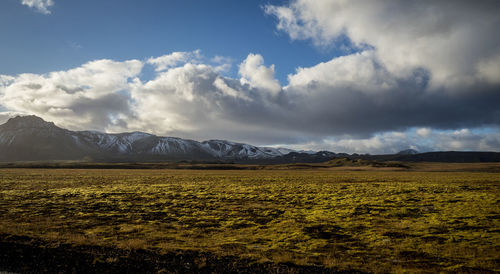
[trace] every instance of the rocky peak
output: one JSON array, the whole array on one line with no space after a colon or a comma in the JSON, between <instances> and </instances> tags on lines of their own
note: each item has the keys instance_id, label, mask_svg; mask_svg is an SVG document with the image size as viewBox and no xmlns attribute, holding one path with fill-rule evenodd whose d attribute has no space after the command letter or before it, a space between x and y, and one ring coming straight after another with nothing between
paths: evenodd
<instances>
[{"instance_id":1,"label":"rocky peak","mask_svg":"<svg viewBox=\"0 0 500 274\"><path fill-rule=\"evenodd\" d=\"M46 122L46 121L39 117L34 115L29 115L31 116L17 116L13 118L11 118L2 126L5 128L12 129L33 128L57 128L54 123L50 122Z\"/></svg>"}]
</instances>

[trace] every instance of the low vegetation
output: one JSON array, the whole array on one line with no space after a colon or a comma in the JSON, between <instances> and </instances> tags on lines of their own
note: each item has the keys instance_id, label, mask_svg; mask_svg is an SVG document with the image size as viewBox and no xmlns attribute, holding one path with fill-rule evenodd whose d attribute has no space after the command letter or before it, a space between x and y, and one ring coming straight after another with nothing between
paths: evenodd
<instances>
[{"instance_id":1,"label":"low vegetation","mask_svg":"<svg viewBox=\"0 0 500 274\"><path fill-rule=\"evenodd\" d=\"M500 177L497 172L460 171L436 172L435 166L423 166L420 171L401 166L353 170L329 168L279 170L189 170L169 169L137 170L115 169L0 169L0 233L9 237L27 237L40 240L48 245L95 246L133 251L139 250L161 254L189 251L208 253L218 257L233 256L259 264L267 263L318 266L326 270L355 270L373 272L426 271L477 272L500 271ZM202 269L206 262L201 258L194 261ZM111 256L98 260L111 262L116 259Z\"/></svg>"}]
</instances>

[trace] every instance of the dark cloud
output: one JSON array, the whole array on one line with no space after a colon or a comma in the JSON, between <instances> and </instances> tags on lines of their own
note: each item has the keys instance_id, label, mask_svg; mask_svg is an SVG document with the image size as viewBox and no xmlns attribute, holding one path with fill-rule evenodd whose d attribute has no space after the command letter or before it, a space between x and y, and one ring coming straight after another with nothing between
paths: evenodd
<instances>
[{"instance_id":1,"label":"dark cloud","mask_svg":"<svg viewBox=\"0 0 500 274\"><path fill-rule=\"evenodd\" d=\"M64 85L58 85L55 87L64 91L69 94L73 94L79 92L81 92L85 90L84 87L79 87L71 88ZM42 86L40 85L39 85L40 87Z\"/></svg>"},{"instance_id":2,"label":"dark cloud","mask_svg":"<svg viewBox=\"0 0 500 274\"><path fill-rule=\"evenodd\" d=\"M108 94L95 99L83 98L79 98L73 101L71 105L67 107L77 116L86 118L86 129L97 130L103 130L110 126L126 127L127 125L125 120L118 118L121 117L129 117L133 116L129 103L130 98L124 94L117 93L115 94Z\"/></svg>"},{"instance_id":3,"label":"dark cloud","mask_svg":"<svg viewBox=\"0 0 500 274\"><path fill-rule=\"evenodd\" d=\"M30 84L25 85L26 88L37 90L43 87L41 86L43 85L37 84L32 83Z\"/></svg>"}]
</instances>

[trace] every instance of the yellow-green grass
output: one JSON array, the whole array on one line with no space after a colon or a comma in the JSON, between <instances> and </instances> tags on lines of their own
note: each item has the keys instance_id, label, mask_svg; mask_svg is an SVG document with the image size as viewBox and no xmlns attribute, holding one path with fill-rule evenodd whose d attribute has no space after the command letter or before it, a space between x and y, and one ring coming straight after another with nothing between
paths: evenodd
<instances>
[{"instance_id":1,"label":"yellow-green grass","mask_svg":"<svg viewBox=\"0 0 500 274\"><path fill-rule=\"evenodd\" d=\"M207 251L221 256L230 255L254 259L258 262L282 262L378 272L423 271L450 271L487 270L500 271L500 173L460 172L379 171L375 170L355 171L331 169L297 170L151 170L11 169L0 169L0 233L33 237L52 242L101 245L127 249L149 249L161 252L180 250L194 250Z\"/></svg>"}]
</instances>

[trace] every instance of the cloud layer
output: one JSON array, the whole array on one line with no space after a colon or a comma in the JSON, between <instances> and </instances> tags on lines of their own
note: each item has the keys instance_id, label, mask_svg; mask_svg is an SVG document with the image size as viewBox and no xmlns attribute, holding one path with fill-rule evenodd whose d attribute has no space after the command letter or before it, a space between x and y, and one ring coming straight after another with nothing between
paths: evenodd
<instances>
[{"instance_id":1,"label":"cloud layer","mask_svg":"<svg viewBox=\"0 0 500 274\"><path fill-rule=\"evenodd\" d=\"M179 56L196 56L197 52L178 52L144 61L130 60L121 62L109 60L92 61L77 68L40 75L36 74L0 75L0 105L9 112L2 113L4 117L19 113L39 115L62 126L74 129L90 129L115 132L138 130L197 139L222 138L265 144L306 144L314 148L356 152L380 152L417 143L416 138L429 138L431 129L451 129L476 128L482 125L494 127L500 125L498 103L500 96L496 90L486 88L469 92L427 91L429 74L418 70L410 78L397 78L377 62L373 50L342 57L307 68L301 68L289 76L289 84L283 88L275 78L273 66L266 66L261 55L251 53L239 66L241 79L234 79L223 76L218 67L188 58L180 60ZM401 132L414 127L426 127L413 134L413 139L408 137L394 138L392 132ZM152 65L156 72L151 80L141 81L143 66ZM432 149L431 145L420 145L421 149ZM468 147L490 149L496 146ZM435 145L441 138L435 138Z\"/></svg>"},{"instance_id":2,"label":"cloud layer","mask_svg":"<svg viewBox=\"0 0 500 274\"><path fill-rule=\"evenodd\" d=\"M91 129L114 132L138 130L200 140L214 138L222 138L259 144L287 144L302 148L329 149L334 151L379 153L414 147L423 151L439 149L468 150L500 150L499 130L500 122L500 39L495 29L500 22L500 10L496 1L481 1L474 4L467 1L343 1L297 0L285 6L266 6L264 11L278 18L277 28L289 34L292 39L309 39L319 46L331 46L340 35L348 37L358 52L309 67L299 68L288 76L288 83L284 86L274 77L275 65L266 64L263 56L251 52L238 66L239 78L231 78L224 75L232 60L218 56L208 60L199 52L176 52L143 60L114 61L110 60L96 60L70 70L40 74L0 75L0 118L19 113L39 115L62 126L74 129ZM151 79L143 80L144 66L150 66L154 74Z\"/></svg>"}]
</instances>

